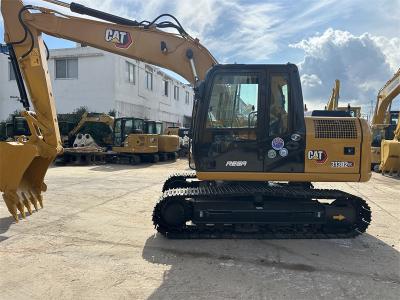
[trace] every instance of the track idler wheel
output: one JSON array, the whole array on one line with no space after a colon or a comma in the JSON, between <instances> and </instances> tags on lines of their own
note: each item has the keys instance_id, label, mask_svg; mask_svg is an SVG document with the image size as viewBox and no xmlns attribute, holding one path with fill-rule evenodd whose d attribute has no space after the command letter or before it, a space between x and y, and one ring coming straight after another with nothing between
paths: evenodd
<instances>
[{"instance_id":1,"label":"track idler wheel","mask_svg":"<svg viewBox=\"0 0 400 300\"><path fill-rule=\"evenodd\" d=\"M153 216L153 223L159 232L163 234L174 231L180 231L185 226L186 222L190 220L191 216L191 208L189 204L182 199L174 199L166 202L162 202L158 203L154 209Z\"/></svg>"}]
</instances>

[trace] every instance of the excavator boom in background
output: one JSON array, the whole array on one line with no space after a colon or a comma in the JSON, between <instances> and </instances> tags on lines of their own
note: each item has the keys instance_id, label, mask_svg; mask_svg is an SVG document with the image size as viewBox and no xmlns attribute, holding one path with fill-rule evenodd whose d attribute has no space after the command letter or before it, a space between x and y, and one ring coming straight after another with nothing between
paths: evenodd
<instances>
[{"instance_id":1,"label":"excavator boom in background","mask_svg":"<svg viewBox=\"0 0 400 300\"><path fill-rule=\"evenodd\" d=\"M376 171L381 171L383 174L388 173L390 174L397 173L400 177L400 112L391 110L392 103L400 93L400 68L378 93L374 114L371 125L372 131L371 163L372 168Z\"/></svg>"},{"instance_id":2,"label":"excavator boom in background","mask_svg":"<svg viewBox=\"0 0 400 300\"><path fill-rule=\"evenodd\" d=\"M26 117L32 136L13 143L0 142L0 189L11 214L18 220L17 208L24 217L24 204L29 211L31 203L42 202L42 192L46 189L44 178L48 167L62 150L52 89L47 66L47 51L41 35L43 33L77 42L169 69L184 77L193 85L195 92L191 131L192 156L197 172L173 174L164 184L163 195L153 210L153 223L158 232L170 238L347 238L365 232L371 220L371 212L368 205L363 199L342 191L315 189L311 182L325 181L336 182L364 182L370 180L370 132L367 122L360 118L319 116L305 118L300 77L297 67L292 64L270 64L266 65L234 64L221 65L199 41L189 36L176 18L164 14L151 21L133 21L92 9L76 3L69 4L53 0L46 1L67 7L74 12L88 15L107 22L69 16L50 9L36 6L26 6L19 0L2 0L2 10L5 26L5 38L19 86ZM162 31L167 28L177 30L176 34ZM24 87L28 89L30 97L29 101ZM158 19L168 17L172 21ZM30 102L35 110L30 111Z\"/></svg>"},{"instance_id":3,"label":"excavator boom in background","mask_svg":"<svg viewBox=\"0 0 400 300\"><path fill-rule=\"evenodd\" d=\"M327 104L325 109L328 111L341 111L347 113L348 113L349 116L354 117L361 117L361 107L359 106L352 106L349 104L346 106L339 106L340 90L340 80L336 79L334 88L332 89L332 93L330 98Z\"/></svg>"}]
</instances>

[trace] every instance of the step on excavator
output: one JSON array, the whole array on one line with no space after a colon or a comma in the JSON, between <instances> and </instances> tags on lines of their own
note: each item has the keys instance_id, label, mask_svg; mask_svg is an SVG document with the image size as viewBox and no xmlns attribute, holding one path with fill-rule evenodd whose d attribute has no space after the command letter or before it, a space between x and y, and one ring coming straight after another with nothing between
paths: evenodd
<instances>
[{"instance_id":1,"label":"step on excavator","mask_svg":"<svg viewBox=\"0 0 400 300\"><path fill-rule=\"evenodd\" d=\"M0 142L0 188L10 213L18 220L18 211L25 217L25 207L31 213L31 205L42 204L42 194L46 189L44 178L49 165L62 150L51 83L46 60L47 52L42 33L81 43L127 57L136 59L171 70L185 78L193 85L195 93L191 131L192 156L196 172L176 173L165 181L162 195L153 212L153 223L158 232L169 238L351 238L365 232L371 221L371 211L366 201L359 197L340 190L314 188L312 182L366 182L371 177L370 158L371 135L367 122L360 118L322 117L304 117L302 92L298 68L292 64L220 64L200 42L189 35L175 17L165 14L151 21L134 21L89 8L79 4L52 0L45 1L67 7L73 12L100 19L96 20L69 16L49 8L25 5L19 0L2 0L2 10L5 26L5 39L20 90L25 115L32 134L27 141ZM25 90L25 85L29 91L30 101Z\"/></svg>"}]
</instances>

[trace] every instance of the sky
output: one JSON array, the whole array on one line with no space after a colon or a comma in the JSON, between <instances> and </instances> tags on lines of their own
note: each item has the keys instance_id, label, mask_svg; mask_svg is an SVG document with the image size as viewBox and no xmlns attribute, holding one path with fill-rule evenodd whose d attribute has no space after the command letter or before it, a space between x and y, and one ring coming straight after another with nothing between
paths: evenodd
<instances>
[{"instance_id":1,"label":"sky","mask_svg":"<svg viewBox=\"0 0 400 300\"><path fill-rule=\"evenodd\" d=\"M188 33L200 39L201 43L207 47L220 63L234 63L263 64L292 62L298 65L302 81L304 101L310 109L323 109L329 98L336 78L341 81L341 87L339 103L345 106L349 104L362 106L364 114L369 114L375 104L377 92L400 67L400 15L396 12L400 11L400 0L321 0L317 1L305 0L292 1L284 0L195 0L146 0L77 0L74 1L101 10L140 21L153 19L161 13L169 13L176 16ZM50 48L75 47L74 43L53 38L45 37ZM37 0L25 0L25 4L37 4L53 8L56 6ZM3 24L0 16L0 36L3 36ZM398 96L393 108L400 108ZM71 14L61 7L57 7L61 11Z\"/></svg>"}]
</instances>

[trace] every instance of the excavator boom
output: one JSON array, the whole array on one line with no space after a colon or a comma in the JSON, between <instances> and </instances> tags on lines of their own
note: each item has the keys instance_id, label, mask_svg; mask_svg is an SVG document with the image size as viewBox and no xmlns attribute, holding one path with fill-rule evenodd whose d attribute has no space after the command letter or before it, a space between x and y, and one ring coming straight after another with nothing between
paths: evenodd
<instances>
[{"instance_id":1,"label":"excavator boom","mask_svg":"<svg viewBox=\"0 0 400 300\"><path fill-rule=\"evenodd\" d=\"M189 36L180 25L169 22L135 22L94 10L75 3L69 5L60 1L47 1L70 8L74 12L85 14L104 19L110 23L69 16L47 8L23 4L22 0L2 0L1 11L4 19L5 31L4 38L10 51L11 61L17 76L21 95L25 95L23 102L26 110L21 114L26 118L31 134L30 138L22 137L16 142L0 142L0 190L11 214L18 222L18 210L25 218L25 207L31 213L31 203L36 209L42 202L42 192L46 190L44 179L48 167L63 150L60 137L54 98L47 62L48 50L42 38L42 33L84 44L127 57L137 59L172 70L194 84L205 77L206 71L218 62L196 39ZM158 28L171 27L177 29L179 33L175 34L162 31ZM33 108L31 112L28 94Z\"/></svg>"},{"instance_id":2,"label":"excavator boom","mask_svg":"<svg viewBox=\"0 0 400 300\"><path fill-rule=\"evenodd\" d=\"M397 116L397 127L393 128L396 125L390 123L391 116L396 113L390 111L391 104L400 93L400 68L378 93L375 110L371 125L375 142L372 146L371 151L371 158L373 166L375 165L375 169L379 169L383 174L387 172L390 174L397 173L400 177L400 118ZM392 134L394 131L394 139L387 139L387 135ZM380 142L377 146L377 142Z\"/></svg>"}]
</instances>

